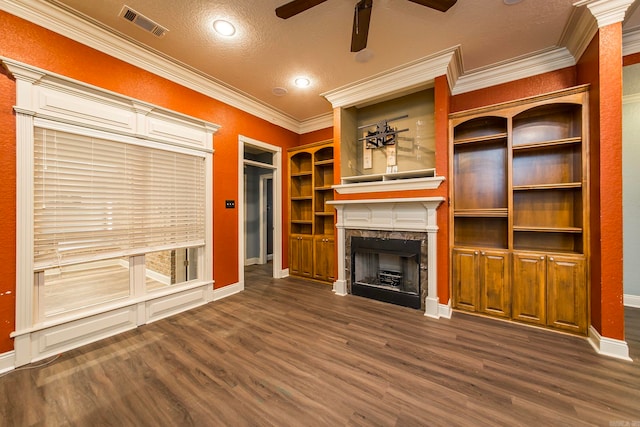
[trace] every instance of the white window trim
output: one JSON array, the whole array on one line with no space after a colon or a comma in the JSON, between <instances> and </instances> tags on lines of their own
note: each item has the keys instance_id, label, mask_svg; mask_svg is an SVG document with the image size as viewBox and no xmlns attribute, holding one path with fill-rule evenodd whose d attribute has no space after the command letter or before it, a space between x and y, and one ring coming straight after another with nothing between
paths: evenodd
<instances>
[{"instance_id":1,"label":"white window trim","mask_svg":"<svg viewBox=\"0 0 640 427\"><path fill-rule=\"evenodd\" d=\"M0 61L16 80L16 149L17 183L16 214L16 329L13 333L15 350L15 366L20 366L135 327L213 300L213 239L212 235L213 135L220 129L218 125L168 110L49 72L5 57L0 57ZM33 197L34 167L33 132L34 126L43 124L61 129L80 128L87 134L101 135L151 146L161 144L163 148L205 156L206 192L205 250L200 252L199 266L202 280L172 287L165 291L149 293L122 302L100 307L79 315L63 316L49 322L36 325L35 304L36 291L33 268Z\"/></svg>"}]
</instances>

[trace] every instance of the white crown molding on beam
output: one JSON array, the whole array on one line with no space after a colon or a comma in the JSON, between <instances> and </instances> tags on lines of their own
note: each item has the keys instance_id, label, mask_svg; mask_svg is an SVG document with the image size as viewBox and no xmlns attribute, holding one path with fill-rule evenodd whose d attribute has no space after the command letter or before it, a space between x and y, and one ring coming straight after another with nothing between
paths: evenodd
<instances>
[{"instance_id":1,"label":"white crown molding on beam","mask_svg":"<svg viewBox=\"0 0 640 427\"><path fill-rule=\"evenodd\" d=\"M640 52L640 29L635 29L635 30L623 33L623 56L634 54Z\"/></svg>"},{"instance_id":2,"label":"white crown molding on beam","mask_svg":"<svg viewBox=\"0 0 640 427\"><path fill-rule=\"evenodd\" d=\"M460 77L451 94L455 95L481 89L529 77L575 65L576 61L567 48L561 47L551 49L539 52L530 56L520 58L493 65L489 67L470 72Z\"/></svg>"},{"instance_id":3,"label":"white crown molding on beam","mask_svg":"<svg viewBox=\"0 0 640 427\"><path fill-rule=\"evenodd\" d=\"M627 10L634 0L581 0L574 3L574 6L579 7L586 5L596 19L599 28L600 28L623 21Z\"/></svg>"},{"instance_id":4,"label":"white crown molding on beam","mask_svg":"<svg viewBox=\"0 0 640 427\"><path fill-rule=\"evenodd\" d=\"M567 48L571 54L576 60L582 56L591 41L597 32L598 28L597 23L594 17L586 8L578 7L574 7L572 13L560 39L559 45Z\"/></svg>"},{"instance_id":5,"label":"white crown molding on beam","mask_svg":"<svg viewBox=\"0 0 640 427\"><path fill-rule=\"evenodd\" d=\"M9 0L1 0L0 9L50 30L121 60L186 87L296 133L301 133L301 123L291 117L263 104L238 90L228 87L213 79L199 74L148 50L94 25L68 12L43 1Z\"/></svg>"},{"instance_id":6,"label":"white crown molding on beam","mask_svg":"<svg viewBox=\"0 0 640 427\"><path fill-rule=\"evenodd\" d=\"M456 74L460 72L459 45L449 49L390 70L367 79L344 86L321 94L332 104L333 108L348 107L369 103L395 94L404 93L414 89L431 87L435 78L444 75L448 75L451 85L455 83ZM450 69L450 65L455 57L455 69Z\"/></svg>"}]
</instances>

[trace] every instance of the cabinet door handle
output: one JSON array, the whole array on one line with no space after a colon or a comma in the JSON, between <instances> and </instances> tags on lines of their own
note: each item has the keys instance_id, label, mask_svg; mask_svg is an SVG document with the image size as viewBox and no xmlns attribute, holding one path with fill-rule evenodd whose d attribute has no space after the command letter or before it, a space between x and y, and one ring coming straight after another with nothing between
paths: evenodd
<instances>
[{"instance_id":1,"label":"cabinet door handle","mask_svg":"<svg viewBox=\"0 0 640 427\"><path fill-rule=\"evenodd\" d=\"M541 255L540 260L544 260L544 256L542 256Z\"/></svg>"},{"instance_id":2,"label":"cabinet door handle","mask_svg":"<svg viewBox=\"0 0 640 427\"><path fill-rule=\"evenodd\" d=\"M485 252L483 250L481 253L482 256L485 256Z\"/></svg>"},{"instance_id":3,"label":"cabinet door handle","mask_svg":"<svg viewBox=\"0 0 640 427\"><path fill-rule=\"evenodd\" d=\"M553 259L555 258L551 257L550 256L549 261L553 262L555 260Z\"/></svg>"},{"instance_id":4,"label":"cabinet door handle","mask_svg":"<svg viewBox=\"0 0 640 427\"><path fill-rule=\"evenodd\" d=\"M478 251L474 251L474 255L478 255Z\"/></svg>"}]
</instances>

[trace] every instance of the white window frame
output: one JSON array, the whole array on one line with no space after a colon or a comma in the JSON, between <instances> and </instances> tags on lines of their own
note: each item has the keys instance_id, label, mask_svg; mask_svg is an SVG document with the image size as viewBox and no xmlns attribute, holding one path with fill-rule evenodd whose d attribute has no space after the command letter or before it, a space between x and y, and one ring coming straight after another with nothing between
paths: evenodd
<instances>
[{"instance_id":1,"label":"white window frame","mask_svg":"<svg viewBox=\"0 0 640 427\"><path fill-rule=\"evenodd\" d=\"M190 117L70 79L8 58L0 57L0 61L16 80L16 144L17 188L16 211L16 330L10 335L14 338L15 366L20 366L197 306L213 300L212 266L213 262L212 210L213 168L213 135L220 129L218 125ZM130 298L39 322L36 285L38 275L34 275L33 250L33 212L34 153L33 149L34 127L39 125L81 128L88 134L108 134L115 138L132 138L144 144L170 146L174 149L200 153L205 158L206 192L205 246L198 254L199 280L153 292L140 292L136 288ZM138 278L132 283L143 283L144 271L144 256L131 256L130 261L130 275Z\"/></svg>"}]
</instances>

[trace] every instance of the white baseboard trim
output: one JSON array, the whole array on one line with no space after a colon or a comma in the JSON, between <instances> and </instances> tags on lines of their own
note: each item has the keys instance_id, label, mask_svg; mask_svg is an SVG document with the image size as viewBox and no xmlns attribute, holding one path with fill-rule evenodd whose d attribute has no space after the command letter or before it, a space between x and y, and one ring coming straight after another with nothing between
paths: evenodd
<instances>
[{"instance_id":1,"label":"white baseboard trim","mask_svg":"<svg viewBox=\"0 0 640 427\"><path fill-rule=\"evenodd\" d=\"M601 336L599 332L591 325L589 328L589 335L588 340L598 354L623 360L632 361L632 360L629 356L629 349L626 341L609 338Z\"/></svg>"},{"instance_id":2,"label":"white baseboard trim","mask_svg":"<svg viewBox=\"0 0 640 427\"><path fill-rule=\"evenodd\" d=\"M249 258L245 259L244 264L246 266L255 265L260 263L260 259L257 257L253 257L255 258Z\"/></svg>"},{"instance_id":3,"label":"white baseboard trim","mask_svg":"<svg viewBox=\"0 0 640 427\"><path fill-rule=\"evenodd\" d=\"M286 269L281 270L280 277L281 278L289 277L289 270L288 268Z\"/></svg>"},{"instance_id":4,"label":"white baseboard trim","mask_svg":"<svg viewBox=\"0 0 640 427\"><path fill-rule=\"evenodd\" d=\"M635 295L625 294L624 297L624 306L636 308L640 308L640 295Z\"/></svg>"},{"instance_id":5,"label":"white baseboard trim","mask_svg":"<svg viewBox=\"0 0 640 427\"><path fill-rule=\"evenodd\" d=\"M238 293L244 291L244 283L239 282L234 284L228 285L218 289L214 289L213 294L213 302L230 296Z\"/></svg>"},{"instance_id":6,"label":"white baseboard trim","mask_svg":"<svg viewBox=\"0 0 640 427\"><path fill-rule=\"evenodd\" d=\"M0 355L0 374L11 371L11 370L15 369L15 351L9 351Z\"/></svg>"},{"instance_id":7,"label":"white baseboard trim","mask_svg":"<svg viewBox=\"0 0 640 427\"><path fill-rule=\"evenodd\" d=\"M451 319L452 315L452 312L451 301L449 301L448 304L439 304L439 316L442 318Z\"/></svg>"}]
</instances>

